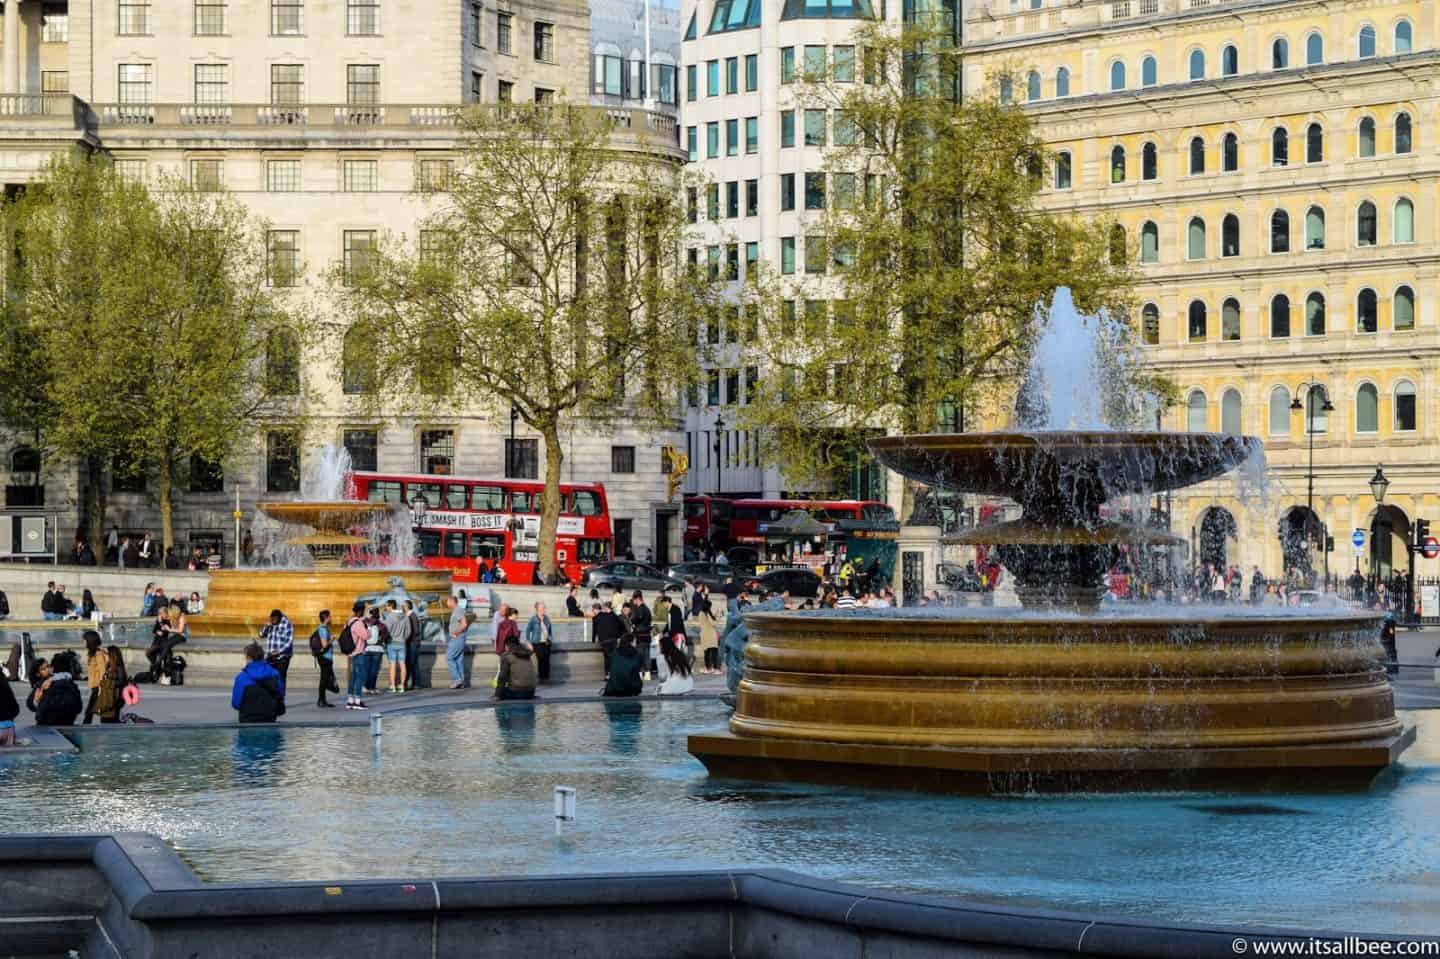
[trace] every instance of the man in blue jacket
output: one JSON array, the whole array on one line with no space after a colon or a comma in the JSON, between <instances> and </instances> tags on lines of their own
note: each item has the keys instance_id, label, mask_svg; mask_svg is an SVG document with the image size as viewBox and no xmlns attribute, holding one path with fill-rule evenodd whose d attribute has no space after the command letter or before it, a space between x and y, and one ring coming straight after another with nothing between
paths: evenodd
<instances>
[{"instance_id":1,"label":"man in blue jacket","mask_svg":"<svg viewBox=\"0 0 1440 959\"><path fill-rule=\"evenodd\" d=\"M258 644L252 643L245 648L246 665L236 678L232 690L231 705L238 713L239 723L275 722L285 712L284 699L284 683L279 672L265 660L265 652Z\"/></svg>"}]
</instances>

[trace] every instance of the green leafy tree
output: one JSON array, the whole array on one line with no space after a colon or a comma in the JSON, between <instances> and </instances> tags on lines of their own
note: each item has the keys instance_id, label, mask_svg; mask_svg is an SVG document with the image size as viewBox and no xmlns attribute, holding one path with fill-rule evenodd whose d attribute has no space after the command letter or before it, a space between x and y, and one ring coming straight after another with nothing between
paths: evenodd
<instances>
[{"instance_id":1,"label":"green leafy tree","mask_svg":"<svg viewBox=\"0 0 1440 959\"><path fill-rule=\"evenodd\" d=\"M865 457L864 439L878 431L927 432L978 428L988 409L1012 393L1036 335L1036 305L1048 303L1056 287L1069 286L1083 311L1128 309L1132 281L1123 242L1113 250L1113 223L1047 212L1037 203L1050 160L1024 112L991 93L958 97L961 57L946 19L938 18L901 27L877 23L862 26L855 35L856 58L811 65L797 80L796 136L827 147L826 168L796 176L796 206L814 211L780 277L771 279L765 323L755 348L769 372L741 419L744 427L759 430L794 485L837 483Z\"/></svg>"},{"instance_id":2,"label":"green leafy tree","mask_svg":"<svg viewBox=\"0 0 1440 959\"><path fill-rule=\"evenodd\" d=\"M538 550L541 575L553 574L555 541L561 507L562 428L583 423L593 429L618 416L661 426L676 423L680 393L700 376L695 321L714 299L708 279L681 261L688 223L676 189L679 153L647 133L616 126L606 112L583 108L506 106L468 110L459 116L462 155L444 183L425 182L430 208L414 237L387 236L336 268L332 280L351 326L347 336L347 381L384 409L467 412L479 406L502 416L511 410L539 435L544 447L544 477Z\"/></svg>"}]
</instances>

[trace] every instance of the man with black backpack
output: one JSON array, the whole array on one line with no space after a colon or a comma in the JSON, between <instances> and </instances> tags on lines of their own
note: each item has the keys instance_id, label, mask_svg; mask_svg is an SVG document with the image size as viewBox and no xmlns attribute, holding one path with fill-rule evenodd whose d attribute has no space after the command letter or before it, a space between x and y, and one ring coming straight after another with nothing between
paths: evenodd
<instances>
[{"instance_id":1,"label":"man with black backpack","mask_svg":"<svg viewBox=\"0 0 1440 959\"><path fill-rule=\"evenodd\" d=\"M327 609L319 612L319 624L309 638L310 649L320 674L317 707L326 708L334 708L327 700L327 692L339 693L339 688L336 682L333 664L333 643L330 631L331 612Z\"/></svg>"}]
</instances>

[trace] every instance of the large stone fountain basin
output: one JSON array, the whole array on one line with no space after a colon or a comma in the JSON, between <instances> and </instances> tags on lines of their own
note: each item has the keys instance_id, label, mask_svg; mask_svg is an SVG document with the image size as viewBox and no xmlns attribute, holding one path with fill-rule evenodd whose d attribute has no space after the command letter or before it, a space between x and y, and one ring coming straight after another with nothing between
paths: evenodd
<instances>
[{"instance_id":1,"label":"large stone fountain basin","mask_svg":"<svg viewBox=\"0 0 1440 959\"><path fill-rule=\"evenodd\" d=\"M1231 613L1153 607L1140 614L898 610L852 613L758 613L747 616L751 636L733 718L726 734L691 737L691 750L715 773L753 778L814 779L961 789L1010 789L1017 774L1036 788L1133 788L1140 785L1192 787L1256 776L1267 785L1290 774L1327 788L1365 784L1409 743L1409 733L1394 715L1393 695L1384 671L1377 614L1342 611L1289 615L1290 610L1244 610Z\"/></svg>"},{"instance_id":2,"label":"large stone fountain basin","mask_svg":"<svg viewBox=\"0 0 1440 959\"><path fill-rule=\"evenodd\" d=\"M296 630L297 655L306 652L302 642L315 627L320 610L329 609L335 621L343 624L358 596L388 591L390 578L399 577L408 591L431 604L430 615L443 615L442 599L450 592L450 571L415 568L369 567L293 569L265 568L224 569L212 571L205 612L188 620L193 634L220 637L256 636L268 620L269 611L278 607L292 620Z\"/></svg>"},{"instance_id":3,"label":"large stone fountain basin","mask_svg":"<svg viewBox=\"0 0 1440 959\"><path fill-rule=\"evenodd\" d=\"M388 504L363 501L336 500L332 501L266 501L257 504L257 509L274 519L288 524L308 526L323 531L342 530L354 524L366 522L375 517L388 513L392 507Z\"/></svg>"}]
</instances>

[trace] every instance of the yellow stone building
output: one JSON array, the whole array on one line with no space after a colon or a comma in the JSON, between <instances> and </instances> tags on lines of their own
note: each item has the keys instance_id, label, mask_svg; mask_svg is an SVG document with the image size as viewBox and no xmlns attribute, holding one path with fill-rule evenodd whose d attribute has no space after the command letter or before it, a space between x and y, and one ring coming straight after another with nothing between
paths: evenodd
<instances>
[{"instance_id":1,"label":"yellow stone building","mask_svg":"<svg viewBox=\"0 0 1440 959\"><path fill-rule=\"evenodd\" d=\"M1147 355L1181 387L1181 403L1166 413L1167 428L1240 432L1264 439L1273 486L1266 504L1239 495L1232 480L1215 481L1174 495L1171 527L1194 542L1196 555L1280 575L1287 561L1323 568L1321 552L1306 547L1308 476L1313 439L1314 512L1336 541L1328 568L1339 575L1408 569L1405 539L1416 516L1440 521L1440 307L1440 48L1435 3L1295 0L1219 3L1204 0L981 1L966 10L966 90L994 88L1025 103L1054 154L1044 198L1052 207L1116 218L1139 276L1137 314ZM1392 484L1379 508L1367 485L1379 463ZM1440 575L1440 561L1420 560L1417 576ZM1292 409L1296 396L1313 398L1314 410ZM1368 534L1363 550L1350 545L1356 528Z\"/></svg>"}]
</instances>

